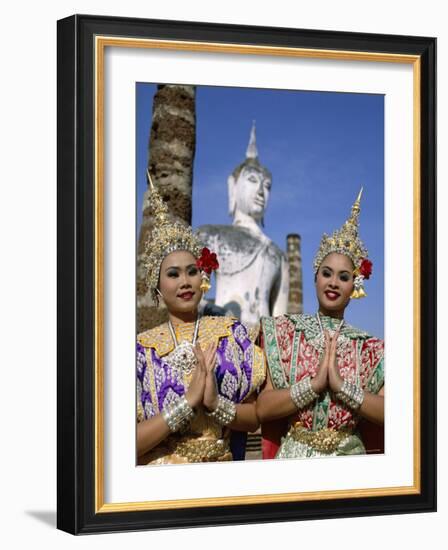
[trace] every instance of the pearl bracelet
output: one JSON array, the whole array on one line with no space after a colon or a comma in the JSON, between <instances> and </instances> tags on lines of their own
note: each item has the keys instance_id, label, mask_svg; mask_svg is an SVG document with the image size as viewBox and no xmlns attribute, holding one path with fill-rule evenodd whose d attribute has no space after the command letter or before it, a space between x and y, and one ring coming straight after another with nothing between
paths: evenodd
<instances>
[{"instance_id":1,"label":"pearl bracelet","mask_svg":"<svg viewBox=\"0 0 448 550\"><path fill-rule=\"evenodd\" d=\"M195 414L193 408L189 404L184 395L173 403L166 406L162 413L163 417L168 425L171 432L175 432L186 428L188 424Z\"/></svg>"},{"instance_id":2,"label":"pearl bracelet","mask_svg":"<svg viewBox=\"0 0 448 550\"><path fill-rule=\"evenodd\" d=\"M220 395L218 397L218 403L216 408L214 411L206 413L209 417L213 419L219 424L223 426L229 425L234 419L236 415L236 407L235 403L224 397Z\"/></svg>"},{"instance_id":3,"label":"pearl bracelet","mask_svg":"<svg viewBox=\"0 0 448 550\"><path fill-rule=\"evenodd\" d=\"M364 392L361 387L357 385L344 380L340 390L336 395L337 399L345 403L354 410L360 409L364 399Z\"/></svg>"},{"instance_id":4,"label":"pearl bracelet","mask_svg":"<svg viewBox=\"0 0 448 550\"><path fill-rule=\"evenodd\" d=\"M314 400L318 398L318 394L312 389L311 382L311 378L307 376L297 383L293 384L290 388L290 396L297 409L301 409L305 407Z\"/></svg>"}]
</instances>

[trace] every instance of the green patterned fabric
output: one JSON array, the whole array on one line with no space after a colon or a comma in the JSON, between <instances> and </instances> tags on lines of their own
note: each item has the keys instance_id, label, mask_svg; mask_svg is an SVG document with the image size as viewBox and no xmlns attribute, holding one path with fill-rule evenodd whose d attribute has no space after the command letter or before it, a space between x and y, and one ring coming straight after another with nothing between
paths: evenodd
<instances>
[{"instance_id":1,"label":"green patterned fabric","mask_svg":"<svg viewBox=\"0 0 448 550\"><path fill-rule=\"evenodd\" d=\"M367 385L366 389L370 392L376 394L380 391L384 384L384 357L378 364L372 373Z\"/></svg>"},{"instance_id":2,"label":"green patterned fabric","mask_svg":"<svg viewBox=\"0 0 448 550\"><path fill-rule=\"evenodd\" d=\"M275 322L275 318L270 317L262 318L262 327L264 338L264 346L273 385L277 389L283 389L289 387L289 383L287 382L286 377L281 365L279 347L276 339Z\"/></svg>"},{"instance_id":3,"label":"green patterned fabric","mask_svg":"<svg viewBox=\"0 0 448 550\"><path fill-rule=\"evenodd\" d=\"M323 397L324 398L320 397L317 401L314 409L313 422L313 432L327 427L328 420L328 416L330 404L330 393L326 392Z\"/></svg>"},{"instance_id":4,"label":"green patterned fabric","mask_svg":"<svg viewBox=\"0 0 448 550\"><path fill-rule=\"evenodd\" d=\"M320 327L316 317L316 315L300 314L286 315L295 325L297 332L303 332L307 340L310 340L316 337L320 332ZM344 322L340 333L352 339L360 339L365 340L372 337L370 334L354 327ZM325 316L321 316L321 318L324 329L329 329L334 330L338 328L340 320Z\"/></svg>"}]
</instances>

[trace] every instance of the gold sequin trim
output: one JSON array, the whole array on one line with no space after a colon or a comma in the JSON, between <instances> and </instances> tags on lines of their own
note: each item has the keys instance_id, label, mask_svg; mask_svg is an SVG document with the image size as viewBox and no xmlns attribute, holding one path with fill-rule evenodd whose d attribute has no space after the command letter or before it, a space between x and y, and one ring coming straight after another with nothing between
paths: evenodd
<instances>
[{"instance_id":1,"label":"gold sequin trim","mask_svg":"<svg viewBox=\"0 0 448 550\"><path fill-rule=\"evenodd\" d=\"M147 365L147 372L149 380L149 389L153 406L156 414L160 413L157 391L155 380L154 371L151 355L151 348L145 350Z\"/></svg>"},{"instance_id":2,"label":"gold sequin trim","mask_svg":"<svg viewBox=\"0 0 448 550\"><path fill-rule=\"evenodd\" d=\"M229 451L228 442L222 439L217 440L200 439L194 440L180 441L173 451L173 453L186 459L190 462L209 461L214 461L225 455Z\"/></svg>"},{"instance_id":3,"label":"gold sequin trim","mask_svg":"<svg viewBox=\"0 0 448 550\"><path fill-rule=\"evenodd\" d=\"M137 422L140 422L144 420L144 413L142 404L139 401L137 404Z\"/></svg>"},{"instance_id":4,"label":"gold sequin trim","mask_svg":"<svg viewBox=\"0 0 448 550\"><path fill-rule=\"evenodd\" d=\"M290 437L296 441L305 444L322 453L334 453L343 440L347 438L352 433L348 430L341 429L337 431L331 428L325 428L320 430L314 431L307 430L299 421L291 427L287 437Z\"/></svg>"},{"instance_id":5,"label":"gold sequin trim","mask_svg":"<svg viewBox=\"0 0 448 550\"><path fill-rule=\"evenodd\" d=\"M160 445L139 460L139 464L162 463L168 464L171 463L228 461L232 460L228 439L195 438L190 436L185 436L180 438L177 436L171 436Z\"/></svg>"},{"instance_id":6,"label":"gold sequin trim","mask_svg":"<svg viewBox=\"0 0 448 550\"><path fill-rule=\"evenodd\" d=\"M254 325L248 328L248 335L250 340L255 343L257 340L260 334L260 322L259 322Z\"/></svg>"},{"instance_id":7,"label":"gold sequin trim","mask_svg":"<svg viewBox=\"0 0 448 550\"><path fill-rule=\"evenodd\" d=\"M235 321L235 318L229 317L216 317L206 316L201 318L199 327L198 340L202 347L205 347L212 342L217 344L220 338L232 335L231 328ZM164 324L139 334L136 339L143 347L155 349L160 358L174 350L174 344L167 323ZM194 323L185 323L182 329L176 326L176 335L179 339L179 335L189 335L189 339L191 340L194 328Z\"/></svg>"},{"instance_id":8,"label":"gold sequin trim","mask_svg":"<svg viewBox=\"0 0 448 550\"><path fill-rule=\"evenodd\" d=\"M266 365L265 356L263 351L259 346L254 345L254 353L252 371L252 380L250 392L251 393L257 389L262 385L265 380L266 376Z\"/></svg>"}]
</instances>

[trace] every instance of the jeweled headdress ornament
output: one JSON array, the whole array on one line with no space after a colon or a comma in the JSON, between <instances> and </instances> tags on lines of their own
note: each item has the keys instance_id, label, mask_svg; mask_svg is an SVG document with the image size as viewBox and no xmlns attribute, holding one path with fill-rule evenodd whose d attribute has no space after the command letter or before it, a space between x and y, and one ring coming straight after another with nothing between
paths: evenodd
<instances>
[{"instance_id":1,"label":"jeweled headdress ornament","mask_svg":"<svg viewBox=\"0 0 448 550\"><path fill-rule=\"evenodd\" d=\"M146 280L154 301L158 303L157 294L157 290L159 279L160 267L163 260L170 253L181 250L190 252L199 261L203 256L204 249L202 244L193 233L191 227L179 221L174 221L169 217L167 204L163 200L154 185L148 169L147 174L148 181L151 189L151 208L154 219L154 228L147 241L145 250L146 260L145 264L147 271ZM205 292L210 288L209 277L212 270L204 270L199 264L198 266L202 271L203 282L200 289ZM219 267L217 262L213 269ZM216 259L216 255L212 254Z\"/></svg>"},{"instance_id":2,"label":"jeweled headdress ornament","mask_svg":"<svg viewBox=\"0 0 448 550\"><path fill-rule=\"evenodd\" d=\"M350 216L340 229L334 231L332 235L323 234L320 245L314 260L314 273L317 274L319 268L325 257L334 252L348 256L352 260L354 267L354 289L351 296L353 298L361 298L366 296L363 286L364 279L368 279L372 271L372 264L367 258L368 252L358 235L359 225L360 202L363 189L361 188L358 196L352 207Z\"/></svg>"}]
</instances>

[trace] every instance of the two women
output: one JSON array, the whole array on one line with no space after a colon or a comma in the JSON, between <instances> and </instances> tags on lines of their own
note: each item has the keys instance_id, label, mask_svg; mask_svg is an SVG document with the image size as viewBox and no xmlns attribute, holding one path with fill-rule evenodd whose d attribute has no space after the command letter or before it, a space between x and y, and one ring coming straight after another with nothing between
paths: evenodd
<instances>
[{"instance_id":1,"label":"two women","mask_svg":"<svg viewBox=\"0 0 448 550\"><path fill-rule=\"evenodd\" d=\"M366 451L355 430L360 416L382 424L384 411L383 342L347 324L344 320L344 311L351 299L364 296L363 279L369 277L371 265L364 247L358 236L359 196L346 223L331 236L324 235L314 265L319 310L315 315L288 315L262 319L264 354L255 344L256 336L235 319L224 317L198 317L198 306L212 270L217 267L216 257L200 247L190 228L168 222L166 206L153 188L152 201L156 224L148 249L148 282L156 297L163 298L169 314L169 322L141 334L137 338L137 379L138 401L137 451L139 464L200 462L232 459L229 446L229 430L255 431L260 421L268 426L270 421L279 419L287 423L288 430L276 454L277 458L358 454ZM256 402L255 397L265 377L265 356L269 369L267 380Z\"/></svg>"}]
</instances>

